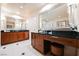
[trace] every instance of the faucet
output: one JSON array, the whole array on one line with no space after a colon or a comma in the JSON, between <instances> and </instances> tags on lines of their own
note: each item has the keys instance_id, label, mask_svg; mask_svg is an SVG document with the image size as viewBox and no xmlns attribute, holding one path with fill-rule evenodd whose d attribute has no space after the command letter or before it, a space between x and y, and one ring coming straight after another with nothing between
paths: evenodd
<instances>
[{"instance_id":1,"label":"faucet","mask_svg":"<svg viewBox=\"0 0 79 59\"><path fill-rule=\"evenodd\" d=\"M77 26L73 26L75 27L69 27L73 30L77 30Z\"/></svg>"}]
</instances>

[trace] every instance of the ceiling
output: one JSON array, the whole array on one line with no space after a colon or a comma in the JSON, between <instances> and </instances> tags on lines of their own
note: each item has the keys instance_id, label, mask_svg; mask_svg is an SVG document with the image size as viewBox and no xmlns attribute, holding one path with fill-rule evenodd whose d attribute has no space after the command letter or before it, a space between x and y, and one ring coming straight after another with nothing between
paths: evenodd
<instances>
[{"instance_id":1,"label":"ceiling","mask_svg":"<svg viewBox=\"0 0 79 59\"><path fill-rule=\"evenodd\" d=\"M6 11L8 15L6 16L10 15L8 16L14 15L18 15L22 17L24 19L30 18L29 17L34 15L38 13L38 11L46 4L44 3L5 3L1 4L2 8L5 8L3 9L8 11Z\"/></svg>"}]
</instances>

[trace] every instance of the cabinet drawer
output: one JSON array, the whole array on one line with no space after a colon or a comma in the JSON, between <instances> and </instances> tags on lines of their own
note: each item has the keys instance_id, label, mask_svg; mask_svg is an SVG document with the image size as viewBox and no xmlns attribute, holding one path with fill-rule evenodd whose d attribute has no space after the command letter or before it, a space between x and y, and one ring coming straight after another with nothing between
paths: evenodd
<instances>
[{"instance_id":1,"label":"cabinet drawer","mask_svg":"<svg viewBox=\"0 0 79 59\"><path fill-rule=\"evenodd\" d=\"M65 45L76 47L76 39L67 38L59 37L53 37L53 36L49 39L51 39L51 42L55 42Z\"/></svg>"}]
</instances>

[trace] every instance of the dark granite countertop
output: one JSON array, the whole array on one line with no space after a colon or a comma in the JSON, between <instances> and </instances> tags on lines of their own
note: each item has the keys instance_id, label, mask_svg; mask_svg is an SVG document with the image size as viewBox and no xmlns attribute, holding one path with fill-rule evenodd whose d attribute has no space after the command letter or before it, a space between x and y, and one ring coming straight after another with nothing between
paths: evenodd
<instances>
[{"instance_id":1,"label":"dark granite countertop","mask_svg":"<svg viewBox=\"0 0 79 59\"><path fill-rule=\"evenodd\" d=\"M73 31L49 31L47 32L51 32L51 34L46 32L47 33L43 32L45 33L41 32L43 33L38 33L44 35L49 35L62 37L70 38L75 39L79 39L79 32Z\"/></svg>"},{"instance_id":2,"label":"dark granite countertop","mask_svg":"<svg viewBox=\"0 0 79 59\"><path fill-rule=\"evenodd\" d=\"M26 32L30 30L7 30L9 31L5 31L8 32ZM3 30L0 32L5 32Z\"/></svg>"}]
</instances>

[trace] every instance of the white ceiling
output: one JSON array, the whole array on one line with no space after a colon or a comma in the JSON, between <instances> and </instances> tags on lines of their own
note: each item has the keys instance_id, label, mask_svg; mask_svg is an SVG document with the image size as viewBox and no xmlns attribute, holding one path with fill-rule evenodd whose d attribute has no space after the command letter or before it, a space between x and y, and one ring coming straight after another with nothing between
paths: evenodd
<instances>
[{"instance_id":1,"label":"white ceiling","mask_svg":"<svg viewBox=\"0 0 79 59\"><path fill-rule=\"evenodd\" d=\"M1 6L6 9L10 11L11 12L7 14L10 15L10 16L15 14L20 16L24 18L25 19L26 19L31 16L32 16L37 13L38 13L38 11L46 4L42 3L3 3Z\"/></svg>"}]
</instances>

